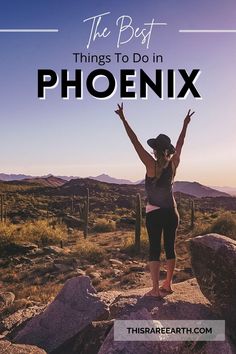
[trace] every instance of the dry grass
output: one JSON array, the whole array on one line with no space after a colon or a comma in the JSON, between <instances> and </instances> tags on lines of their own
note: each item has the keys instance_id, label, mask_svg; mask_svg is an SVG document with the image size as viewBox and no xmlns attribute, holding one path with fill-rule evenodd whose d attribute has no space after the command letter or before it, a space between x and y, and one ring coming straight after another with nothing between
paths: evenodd
<instances>
[{"instance_id":1,"label":"dry grass","mask_svg":"<svg viewBox=\"0 0 236 354\"><path fill-rule=\"evenodd\" d=\"M9 271L8 270L7 274L3 274L1 277L1 280L7 283L13 283L13 285L16 281L16 283L20 280L18 274L13 270Z\"/></svg>"},{"instance_id":2,"label":"dry grass","mask_svg":"<svg viewBox=\"0 0 236 354\"><path fill-rule=\"evenodd\" d=\"M34 302L42 304L46 304L52 301L61 289L64 284L56 284L52 282L47 282L42 285L40 283L43 278L36 277L34 284L26 284L20 280L20 273L18 274L12 271L9 275L7 275L0 280L11 283L4 289L7 291L11 291L15 294L16 298L13 304L5 307L1 314L0 319L15 312L20 309L27 307L33 304Z\"/></svg>"},{"instance_id":3,"label":"dry grass","mask_svg":"<svg viewBox=\"0 0 236 354\"><path fill-rule=\"evenodd\" d=\"M57 244L60 242L59 241L67 239L67 230L65 225L60 224L53 227L49 225L48 221L42 220L38 220L33 222L28 222L23 225L20 231L20 237L22 240L26 240L40 245L51 244Z\"/></svg>"},{"instance_id":4,"label":"dry grass","mask_svg":"<svg viewBox=\"0 0 236 354\"><path fill-rule=\"evenodd\" d=\"M38 220L33 222L27 222L22 225L14 225L10 223L5 223L7 224L0 223L0 250L4 250L13 243L28 242L32 242L40 246L52 244L58 244L62 240L67 240L67 230L65 225L58 225L53 227L45 220Z\"/></svg>"},{"instance_id":5,"label":"dry grass","mask_svg":"<svg viewBox=\"0 0 236 354\"><path fill-rule=\"evenodd\" d=\"M86 275L97 270L101 275L101 279L95 278L91 281L97 290L118 289L140 285L139 277L134 272L128 273L122 273L121 277L117 276L114 270L109 263L109 258L116 258L123 261L125 257L119 258L119 253L129 255L138 260L148 257L148 250L149 246L146 228L143 226L141 236L141 251L139 255L135 254L134 239L134 231L116 232L104 233L93 235L86 240L80 237L75 245L71 246L71 252L68 258L64 255L57 262L70 265L74 265L74 257L78 262L78 266L86 270ZM46 304L54 299L64 284L66 280L76 275L74 271L69 272L55 272L53 264L49 263L24 264L22 268L15 268L14 264L10 265L1 272L0 278L6 291L12 291L16 296L16 301L6 310L12 313L18 309L28 305L32 301L38 302L42 304ZM213 214L196 212L196 221L194 230L189 230L189 223L182 223L178 231L176 242L176 248L178 259L178 267L184 269L191 266L187 248L186 239L194 236L211 232L216 232L233 238L236 234L236 215L228 212L226 213L219 212ZM0 251L2 246L14 242L30 241L38 244L59 242L63 237L67 237L66 228L60 225L53 228L45 221L28 222L23 225L4 224L0 224ZM188 279L189 275L186 271L186 273L178 273L178 280ZM94 267L89 270L89 264L96 264L96 269ZM147 278L146 274L142 279L147 282Z\"/></svg>"},{"instance_id":6,"label":"dry grass","mask_svg":"<svg viewBox=\"0 0 236 354\"><path fill-rule=\"evenodd\" d=\"M130 273L125 275L124 275L121 280L120 283L121 286L131 286L135 284L137 284L137 280L138 276L136 273Z\"/></svg>"},{"instance_id":7,"label":"dry grass","mask_svg":"<svg viewBox=\"0 0 236 354\"><path fill-rule=\"evenodd\" d=\"M77 257L80 260L85 260L93 264L95 264L101 262L106 257L106 253L104 249L100 246L94 243L87 240L79 240L75 246L72 251L73 256Z\"/></svg>"},{"instance_id":8,"label":"dry grass","mask_svg":"<svg viewBox=\"0 0 236 354\"><path fill-rule=\"evenodd\" d=\"M217 233L223 235L224 235L233 239L236 239L236 215L228 211L221 213L218 217L216 213L213 218L211 214L208 218L206 214L205 218L198 219L198 221L195 226L193 232L192 231L193 236L200 235L202 235L210 233Z\"/></svg>"},{"instance_id":9,"label":"dry grass","mask_svg":"<svg viewBox=\"0 0 236 354\"><path fill-rule=\"evenodd\" d=\"M0 313L0 319L6 318L5 317L10 315L23 308L25 308L31 305L32 303L29 301L25 299L18 299L20 300L15 300L13 304L6 306Z\"/></svg>"},{"instance_id":10,"label":"dry grass","mask_svg":"<svg viewBox=\"0 0 236 354\"><path fill-rule=\"evenodd\" d=\"M123 246L121 247L121 251L128 254L133 255L137 252L135 252L134 236L134 232L129 232L124 239ZM141 232L140 247L140 255L148 255L149 243L146 229L143 227Z\"/></svg>"},{"instance_id":11,"label":"dry grass","mask_svg":"<svg viewBox=\"0 0 236 354\"><path fill-rule=\"evenodd\" d=\"M45 304L52 301L61 289L64 286L61 284L57 284L50 282L47 283L43 285L30 285L26 287L23 287L15 292L17 298L20 299L26 299L29 301L34 301L39 302Z\"/></svg>"},{"instance_id":12,"label":"dry grass","mask_svg":"<svg viewBox=\"0 0 236 354\"><path fill-rule=\"evenodd\" d=\"M211 232L218 233L232 238L236 240L236 216L229 212L226 212L222 214L215 220L210 229Z\"/></svg>"},{"instance_id":13,"label":"dry grass","mask_svg":"<svg viewBox=\"0 0 236 354\"><path fill-rule=\"evenodd\" d=\"M17 239L18 228L17 226L10 223L0 223L0 248L4 247L5 245L10 243L12 241L16 241Z\"/></svg>"},{"instance_id":14,"label":"dry grass","mask_svg":"<svg viewBox=\"0 0 236 354\"><path fill-rule=\"evenodd\" d=\"M104 218L98 218L100 219L96 219L96 222L92 229L92 232L97 232L101 233L104 232L108 232L115 231L116 229L116 222L112 220L108 220Z\"/></svg>"}]
</instances>

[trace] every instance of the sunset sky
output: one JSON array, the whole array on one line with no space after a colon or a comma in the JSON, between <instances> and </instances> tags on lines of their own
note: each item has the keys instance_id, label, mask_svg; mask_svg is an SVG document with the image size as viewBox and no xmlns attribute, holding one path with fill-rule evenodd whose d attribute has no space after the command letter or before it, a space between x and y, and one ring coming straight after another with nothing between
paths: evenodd
<instances>
[{"instance_id":1,"label":"sunset sky","mask_svg":"<svg viewBox=\"0 0 236 354\"><path fill-rule=\"evenodd\" d=\"M42 175L50 173L57 175L89 176L104 173L114 177L130 179L134 181L144 178L145 170L127 136L122 123L114 112L119 101L119 69L143 69L154 81L156 68L164 71L164 90L167 90L165 77L168 69L186 69L189 73L194 69L201 69L201 74L195 84L203 100L196 100L190 93L185 100L164 98L160 99L150 89L148 100L124 100L125 115L128 121L147 150L151 151L146 142L148 138L155 137L161 132L169 135L174 145L181 130L184 118L189 108L196 112L189 126L176 180L198 181L203 184L236 187L236 14L236 2L232 0L167 1L149 0L143 2L119 0L119 2L101 1L54 0L35 2L28 0L9 0L0 4L0 29L53 29L59 31L38 33L0 32L1 55L0 60L0 110L1 138L0 173L22 173L34 175ZM114 96L107 100L98 100L87 93L84 83L84 100L76 100L71 89L69 101L60 98L60 83L54 90L48 90L45 101L37 98L37 69L52 69L60 74L61 69L68 69L73 79L75 69L82 69L84 73L84 81L91 71L98 68L108 69L117 78L118 88ZM140 38L135 38L117 48L118 27L115 22L121 15L128 15L132 17L134 27L142 27L153 20L168 24L153 28L148 49L141 42ZM82 22L84 19L107 12L111 12L100 22L112 32L107 38L101 38L90 44L90 48L86 49L91 27L91 21ZM153 53L163 56L163 63L136 63L118 64L113 58L115 51L131 56L134 51L152 57ZM75 63L72 52L111 55L113 59L111 63L101 66L94 64ZM184 33L179 30L221 30L221 33ZM177 93L183 83L176 73ZM139 97L139 75L135 78L137 94Z\"/></svg>"}]
</instances>

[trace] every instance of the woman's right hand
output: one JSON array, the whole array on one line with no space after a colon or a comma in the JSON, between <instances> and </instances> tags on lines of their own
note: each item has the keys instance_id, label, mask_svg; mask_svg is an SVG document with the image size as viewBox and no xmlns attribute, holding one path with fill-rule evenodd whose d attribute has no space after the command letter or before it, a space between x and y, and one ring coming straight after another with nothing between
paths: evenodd
<instances>
[{"instance_id":1,"label":"woman's right hand","mask_svg":"<svg viewBox=\"0 0 236 354\"><path fill-rule=\"evenodd\" d=\"M123 124L128 136L134 147L140 159L144 164L146 167L147 169L147 166L153 165L154 159L143 147L136 135L130 126L125 118L123 110L123 103L120 104L122 105L117 104L118 108L115 112L120 118L122 120Z\"/></svg>"},{"instance_id":2,"label":"woman's right hand","mask_svg":"<svg viewBox=\"0 0 236 354\"><path fill-rule=\"evenodd\" d=\"M122 105L117 104L118 108L119 109L115 110L115 113L119 115L120 118L123 122L125 119L123 109L123 103L120 104Z\"/></svg>"}]
</instances>

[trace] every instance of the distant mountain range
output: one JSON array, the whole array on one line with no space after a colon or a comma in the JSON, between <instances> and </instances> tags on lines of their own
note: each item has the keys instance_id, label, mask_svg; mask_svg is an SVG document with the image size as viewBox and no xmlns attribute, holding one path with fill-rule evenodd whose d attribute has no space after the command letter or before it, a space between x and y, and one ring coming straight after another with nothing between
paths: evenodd
<instances>
[{"instance_id":1,"label":"distant mountain range","mask_svg":"<svg viewBox=\"0 0 236 354\"><path fill-rule=\"evenodd\" d=\"M179 192L201 198L202 197L228 197L232 195L236 192L236 188L226 187L215 187L219 189L217 189L205 186L197 182L179 181L174 182L174 192ZM57 176L49 175L45 176L37 177L21 174L0 174L0 180L10 183L15 181L24 183L38 185L45 187L59 187L63 185L67 182L71 180L81 178L79 177ZM141 180L136 182L131 182L130 180L113 178L106 174L102 174L96 177L90 176L86 178L99 181L107 183L120 184L127 184L132 185L139 184L143 184L145 180Z\"/></svg>"},{"instance_id":2,"label":"distant mountain range","mask_svg":"<svg viewBox=\"0 0 236 354\"><path fill-rule=\"evenodd\" d=\"M33 178L33 177L29 175L19 174L10 174L0 173L0 180L3 181L10 181L21 180L27 178Z\"/></svg>"},{"instance_id":3,"label":"distant mountain range","mask_svg":"<svg viewBox=\"0 0 236 354\"><path fill-rule=\"evenodd\" d=\"M101 174L97 176L93 176L85 177L107 183L126 184L137 184L141 182L141 180L137 181L138 182L133 182L129 180L124 179L120 179L112 177L106 174ZM52 176L54 175L50 174L43 176L35 176L20 174L8 174L0 173L0 180L3 181L10 181L17 180L30 179L43 178L47 178ZM56 176L56 177L66 181L71 181L69 180L75 179L82 178L78 176Z\"/></svg>"},{"instance_id":4,"label":"distant mountain range","mask_svg":"<svg viewBox=\"0 0 236 354\"><path fill-rule=\"evenodd\" d=\"M222 187L216 186L212 186L210 187L220 191L227 193L233 196L236 196L236 186L235 188L233 187L228 187L226 186Z\"/></svg>"},{"instance_id":5,"label":"distant mountain range","mask_svg":"<svg viewBox=\"0 0 236 354\"><path fill-rule=\"evenodd\" d=\"M177 181L174 184L174 192L179 192L191 195L197 197L201 198L202 197L228 197L231 195L230 194L205 186L197 182Z\"/></svg>"},{"instance_id":6,"label":"distant mountain range","mask_svg":"<svg viewBox=\"0 0 236 354\"><path fill-rule=\"evenodd\" d=\"M122 179L118 179L110 176L106 174L100 174L102 175L94 176L96 177L90 176L88 178L96 180L103 182L109 183L124 184L139 184L141 182L140 180L135 182L129 181L131 180Z\"/></svg>"},{"instance_id":7,"label":"distant mountain range","mask_svg":"<svg viewBox=\"0 0 236 354\"><path fill-rule=\"evenodd\" d=\"M51 174L50 174L42 176L36 176L20 174L10 174L0 173L0 181L14 181L18 180L18 181L27 179L27 180L31 179L44 178L55 177ZM68 181L72 179L76 179L80 177L68 176L56 176L56 177L66 181Z\"/></svg>"}]
</instances>

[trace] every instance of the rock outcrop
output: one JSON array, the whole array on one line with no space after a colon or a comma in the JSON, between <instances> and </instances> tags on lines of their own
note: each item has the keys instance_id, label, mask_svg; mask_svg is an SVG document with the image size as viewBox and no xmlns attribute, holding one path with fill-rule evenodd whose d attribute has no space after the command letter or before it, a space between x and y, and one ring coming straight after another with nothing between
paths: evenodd
<instances>
[{"instance_id":1,"label":"rock outcrop","mask_svg":"<svg viewBox=\"0 0 236 354\"><path fill-rule=\"evenodd\" d=\"M51 354L62 354L66 353L75 354L116 354L121 353L126 354L163 353L188 354L192 352L196 354L235 353L235 347L231 342L236 323L236 241L217 234L209 234L193 238L189 243L191 255L192 268L196 277L173 285L174 292L160 299L152 297L143 296L150 288L141 288L119 291L106 291L97 293L91 284L91 279L100 276L92 266L86 271L91 277L82 275L69 279L50 305L36 313L30 320L32 314L27 312L25 316L25 321L21 322L19 312L9 316L2 321L2 330L9 332L4 339L11 339L15 344L34 345ZM167 320L207 320L226 319L227 330L225 341L211 341L207 342L193 341L156 341L152 342L128 341L114 341L114 329L113 324L116 319L158 320L160 322ZM1 340L0 345L8 345L10 351L4 351L8 353L16 353L13 344ZM111 268L122 267L114 258L110 258ZM53 269L56 267L60 268L62 263L57 260L53 265ZM138 264L134 271L142 271ZM23 350L22 353L31 353Z\"/></svg>"},{"instance_id":2,"label":"rock outcrop","mask_svg":"<svg viewBox=\"0 0 236 354\"><path fill-rule=\"evenodd\" d=\"M30 306L26 308L20 309L13 313L14 314L7 315L4 319L0 321L0 337L8 336L7 337L7 339L12 340L21 329L25 326L26 322L30 320L34 316L39 314L45 309L46 305L39 305L41 306L33 305L35 306Z\"/></svg>"},{"instance_id":3,"label":"rock outcrop","mask_svg":"<svg viewBox=\"0 0 236 354\"><path fill-rule=\"evenodd\" d=\"M58 348L50 354L68 354L66 353L75 354L97 354L100 348L106 337L113 325L113 320L103 320L101 321L94 321L86 327L79 333L72 338L68 340L64 343Z\"/></svg>"},{"instance_id":4,"label":"rock outcrop","mask_svg":"<svg viewBox=\"0 0 236 354\"><path fill-rule=\"evenodd\" d=\"M22 344L12 344L11 342L4 340L0 340L0 353L9 354L46 354L46 352L42 349L38 348L35 346L28 345Z\"/></svg>"},{"instance_id":5,"label":"rock outcrop","mask_svg":"<svg viewBox=\"0 0 236 354\"><path fill-rule=\"evenodd\" d=\"M108 313L107 305L96 295L96 291L91 285L89 277L85 276L80 277L75 277L67 281L62 289L55 298L53 302L49 305L43 313L32 318L20 332L13 338L13 342L16 343L32 344L44 349L50 353L67 340L79 332L94 320L100 317L105 313Z\"/></svg>"},{"instance_id":6,"label":"rock outcrop","mask_svg":"<svg viewBox=\"0 0 236 354\"><path fill-rule=\"evenodd\" d=\"M137 320L157 320L160 322L163 320L188 320L219 319L211 310L211 306L208 300L202 294L197 283L196 279L191 279L177 284L173 284L174 293L166 296L163 300L158 300L154 298L143 297L144 293L149 289L143 289L129 290L124 293L119 295L110 306L111 316L115 316L116 319ZM233 354L234 350L232 345L227 338L225 342L185 342L181 341L177 342L165 341L148 341L143 342L139 341L114 341L114 329L112 328L99 350L99 354L116 354L121 353L128 354L139 353L137 354L156 353L167 354L171 353L180 354L195 353L200 354L209 354L224 353ZM107 296L108 292L99 294L101 296Z\"/></svg>"},{"instance_id":7,"label":"rock outcrop","mask_svg":"<svg viewBox=\"0 0 236 354\"><path fill-rule=\"evenodd\" d=\"M19 243L15 242L11 242L9 245L9 247L6 247L6 252L7 250L8 254L18 254L23 255L28 254L32 254L39 249L37 245L33 243L29 242L23 242Z\"/></svg>"},{"instance_id":8,"label":"rock outcrop","mask_svg":"<svg viewBox=\"0 0 236 354\"><path fill-rule=\"evenodd\" d=\"M204 295L210 302L216 312L220 314L230 328L236 328L236 242L230 238L216 234L208 234L203 236L198 236L190 240L190 247L192 267L201 290Z\"/></svg>"},{"instance_id":9,"label":"rock outcrop","mask_svg":"<svg viewBox=\"0 0 236 354\"><path fill-rule=\"evenodd\" d=\"M133 289L124 291L109 291L97 293L91 285L90 279L86 276L78 276L67 281L62 290L44 312L28 321L13 339L15 343L31 344L44 349L47 353L58 354L68 353L73 354L96 354L135 353L162 353L188 354L192 352L198 354L233 353L233 349L228 339L224 342L157 342L115 342L113 335L113 319L132 319L177 320L175 319L186 320L218 319L217 315L212 312L211 304L202 294L195 278L173 285L174 293L167 295L161 300L151 297L143 296L150 288Z\"/></svg>"}]
</instances>

